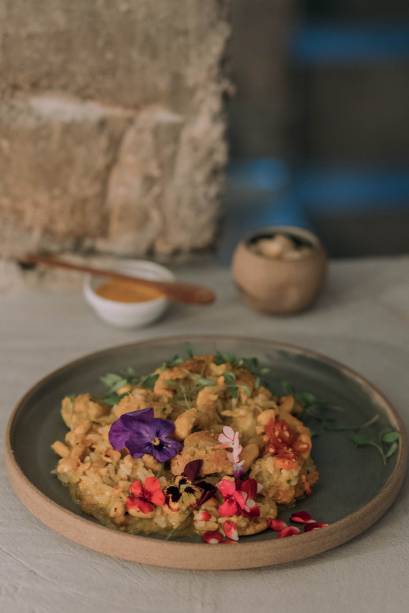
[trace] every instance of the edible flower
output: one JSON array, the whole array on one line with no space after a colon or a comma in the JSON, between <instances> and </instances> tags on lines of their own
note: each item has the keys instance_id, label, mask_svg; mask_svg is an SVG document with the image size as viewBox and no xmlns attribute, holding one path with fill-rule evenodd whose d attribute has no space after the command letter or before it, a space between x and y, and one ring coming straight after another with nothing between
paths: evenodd
<instances>
[{"instance_id":1,"label":"edible flower","mask_svg":"<svg viewBox=\"0 0 409 613\"><path fill-rule=\"evenodd\" d=\"M301 532L299 528L294 526L288 526L284 528L277 534L277 538L282 538L289 537L300 534Z\"/></svg>"},{"instance_id":2,"label":"edible flower","mask_svg":"<svg viewBox=\"0 0 409 613\"><path fill-rule=\"evenodd\" d=\"M255 501L255 497L257 492L257 483L255 479L248 479L244 481L235 480L225 476L217 485L218 490L222 495L224 499L218 510L221 517L228 517L236 515L243 515L249 517L258 517L261 511Z\"/></svg>"},{"instance_id":3,"label":"edible flower","mask_svg":"<svg viewBox=\"0 0 409 613\"><path fill-rule=\"evenodd\" d=\"M280 532L287 527L287 525L284 521L276 519L270 519L269 524L270 528L275 532Z\"/></svg>"},{"instance_id":4,"label":"edible flower","mask_svg":"<svg viewBox=\"0 0 409 613\"><path fill-rule=\"evenodd\" d=\"M165 462L175 456L182 448L182 443L172 438L175 428L174 423L168 420L155 418L152 407L141 410L130 412L123 415L111 425L109 433L109 441L112 447L120 451L126 447L134 458L139 458L146 454L152 455L159 462Z\"/></svg>"},{"instance_id":5,"label":"edible flower","mask_svg":"<svg viewBox=\"0 0 409 613\"><path fill-rule=\"evenodd\" d=\"M268 423L265 428L267 441L266 451L272 455L277 456L282 469L291 469L297 466L299 456L309 450L310 446L308 442L300 440L298 433L291 429L287 421L277 418Z\"/></svg>"},{"instance_id":6,"label":"edible flower","mask_svg":"<svg viewBox=\"0 0 409 613\"><path fill-rule=\"evenodd\" d=\"M289 518L292 523L302 524L303 528L303 533L305 533L317 529L327 527L329 524L322 522L318 522L312 518L312 516L306 511L296 511ZM301 529L295 526L287 525L284 521L277 519L269 519L269 525L272 530L277 533L277 538L287 537L301 534Z\"/></svg>"},{"instance_id":7,"label":"edible flower","mask_svg":"<svg viewBox=\"0 0 409 613\"><path fill-rule=\"evenodd\" d=\"M225 426L219 436L218 440L221 444L222 448L230 449L228 456L233 465L233 474L235 478L239 479L243 476L244 472L243 467L243 461L240 461L240 455L243 448L240 443L239 436L239 432L235 432L231 427Z\"/></svg>"},{"instance_id":8,"label":"edible flower","mask_svg":"<svg viewBox=\"0 0 409 613\"><path fill-rule=\"evenodd\" d=\"M174 484L167 487L165 492L168 506L175 511L179 510L180 506L188 507L192 507L196 506L197 501L201 494L201 491L183 476L177 476Z\"/></svg>"},{"instance_id":9,"label":"edible flower","mask_svg":"<svg viewBox=\"0 0 409 613\"><path fill-rule=\"evenodd\" d=\"M214 544L218 544L223 542L223 536L220 532L216 531L208 531L204 533L203 532L202 539L205 543L213 545Z\"/></svg>"},{"instance_id":10,"label":"edible flower","mask_svg":"<svg viewBox=\"0 0 409 613\"><path fill-rule=\"evenodd\" d=\"M166 488L166 493L168 506L173 510L179 510L180 504L187 507L201 506L205 502L215 495L217 489L214 485L203 480L198 479L203 460L194 460L185 465L182 475L175 478L175 483Z\"/></svg>"},{"instance_id":11,"label":"edible flower","mask_svg":"<svg viewBox=\"0 0 409 613\"><path fill-rule=\"evenodd\" d=\"M225 535L228 539L234 541L238 541L239 537L236 523L230 520L226 520L223 524L222 528Z\"/></svg>"},{"instance_id":12,"label":"edible flower","mask_svg":"<svg viewBox=\"0 0 409 613\"><path fill-rule=\"evenodd\" d=\"M138 480L132 482L129 489L129 496L126 502L127 510L131 511L135 509L145 514L151 513L155 508L157 506L163 506L165 502L165 495L161 489L160 480L152 476L146 478L143 483Z\"/></svg>"},{"instance_id":13,"label":"edible flower","mask_svg":"<svg viewBox=\"0 0 409 613\"><path fill-rule=\"evenodd\" d=\"M328 527L328 523L321 522L317 522L313 521L314 522L310 522L304 526L304 532L308 532L317 529Z\"/></svg>"},{"instance_id":14,"label":"edible flower","mask_svg":"<svg viewBox=\"0 0 409 613\"><path fill-rule=\"evenodd\" d=\"M234 465L240 463L240 454L242 450L239 439L239 432L235 432L230 426L224 426L222 433L219 434L218 440L224 448L230 449L228 456Z\"/></svg>"},{"instance_id":15,"label":"edible flower","mask_svg":"<svg viewBox=\"0 0 409 613\"><path fill-rule=\"evenodd\" d=\"M212 515L208 510L204 509L201 509L196 515L196 520L201 522L205 522L210 520L211 518L212 520Z\"/></svg>"},{"instance_id":16,"label":"edible flower","mask_svg":"<svg viewBox=\"0 0 409 613\"><path fill-rule=\"evenodd\" d=\"M221 528L223 533L216 531L208 531L202 534L202 539L205 543L210 544L232 544L236 543L239 539L238 531L236 523L230 520L225 520Z\"/></svg>"},{"instance_id":17,"label":"edible flower","mask_svg":"<svg viewBox=\"0 0 409 613\"><path fill-rule=\"evenodd\" d=\"M309 513L305 511L298 511L293 513L290 517L290 521L294 523L305 524L315 523L315 521Z\"/></svg>"},{"instance_id":18,"label":"edible flower","mask_svg":"<svg viewBox=\"0 0 409 613\"><path fill-rule=\"evenodd\" d=\"M197 506L201 506L203 504L211 498L216 494L216 487L212 484L204 480L199 480L200 471L204 460L198 459L199 460L194 460L186 464L184 469L182 475L201 490L201 496L197 502Z\"/></svg>"}]
</instances>

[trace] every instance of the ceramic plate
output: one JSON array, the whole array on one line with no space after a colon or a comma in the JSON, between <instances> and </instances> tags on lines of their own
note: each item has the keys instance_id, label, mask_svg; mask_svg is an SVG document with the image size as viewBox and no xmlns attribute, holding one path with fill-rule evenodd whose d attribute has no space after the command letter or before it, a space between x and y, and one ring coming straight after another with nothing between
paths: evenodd
<instances>
[{"instance_id":1,"label":"ceramic plate","mask_svg":"<svg viewBox=\"0 0 409 613\"><path fill-rule=\"evenodd\" d=\"M276 342L245 338L199 336L158 339L116 347L86 356L55 371L40 381L21 399L11 417L6 437L6 459L10 480L21 501L34 515L51 528L70 539L102 553L137 562L176 568L199 569L234 569L273 565L305 558L335 547L358 535L378 520L393 502L403 481L407 459L407 439L401 419L389 403L374 386L346 367L328 358L301 348ZM57 459L49 447L53 440L64 438L65 430L59 411L61 398L66 395L89 391L98 395L103 391L99 380L102 375L132 366L141 374L149 372L171 356L185 351L188 342L196 353L229 352L245 357L255 356L272 367L274 381L279 385L283 381L291 382L297 391L308 391L333 407L343 425L360 424L378 415L377 423L369 429L373 435L387 427L401 432L400 448L385 465L374 447L356 448L351 440L351 432L323 432L313 439L313 456L320 472L320 480L311 497L300 502L289 511L282 511L280 517L284 519L297 508L310 512L315 519L329 523L328 527L289 538L277 539L272 531L242 539L235 546L207 545L194 538L163 538L135 536L104 527L82 512L71 499L67 491L51 473Z\"/></svg>"}]
</instances>

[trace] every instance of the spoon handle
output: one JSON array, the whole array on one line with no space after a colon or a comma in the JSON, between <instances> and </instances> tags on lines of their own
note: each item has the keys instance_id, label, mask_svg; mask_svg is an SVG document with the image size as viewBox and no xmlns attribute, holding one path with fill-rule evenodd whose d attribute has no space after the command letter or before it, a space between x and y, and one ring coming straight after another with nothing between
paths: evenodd
<instances>
[{"instance_id":1,"label":"spoon handle","mask_svg":"<svg viewBox=\"0 0 409 613\"><path fill-rule=\"evenodd\" d=\"M210 304L214 302L216 297L213 291L205 287L177 281L172 282L159 281L132 276L124 273L73 263L51 256L28 254L20 261L24 264L41 264L46 266L59 268L86 273L109 278L134 282L139 285L156 289L160 291L168 298L176 302L201 305Z\"/></svg>"}]
</instances>

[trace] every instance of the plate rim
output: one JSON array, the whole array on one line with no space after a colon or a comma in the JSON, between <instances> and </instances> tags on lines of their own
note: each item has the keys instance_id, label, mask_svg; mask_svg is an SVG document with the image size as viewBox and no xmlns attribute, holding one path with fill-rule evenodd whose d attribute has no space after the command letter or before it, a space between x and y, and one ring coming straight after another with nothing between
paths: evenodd
<instances>
[{"instance_id":1,"label":"plate rim","mask_svg":"<svg viewBox=\"0 0 409 613\"><path fill-rule=\"evenodd\" d=\"M397 497L405 477L408 460L408 438L406 428L398 412L377 386L348 366L319 352L292 343L241 335L194 334L162 336L111 346L82 356L66 363L42 377L27 390L17 402L9 417L5 432L5 464L9 480L16 495L27 509L46 526L76 543L98 552L129 561L163 567L196 570L226 570L243 569L277 565L307 558L324 552L348 541L365 531L381 518ZM331 524L325 529L298 535L296 541L292 539L267 539L259 541L241 542L232 547L210 547L206 544L154 539L147 536L130 534L106 527L78 515L55 502L35 486L25 474L16 460L12 446L12 430L23 406L37 390L68 368L77 367L91 359L125 348L158 345L169 341L191 344L207 341L235 341L252 342L278 350L282 349L294 354L302 354L328 364L360 384L377 402L402 435L395 465L390 475L379 491L367 503L343 518Z\"/></svg>"}]
</instances>

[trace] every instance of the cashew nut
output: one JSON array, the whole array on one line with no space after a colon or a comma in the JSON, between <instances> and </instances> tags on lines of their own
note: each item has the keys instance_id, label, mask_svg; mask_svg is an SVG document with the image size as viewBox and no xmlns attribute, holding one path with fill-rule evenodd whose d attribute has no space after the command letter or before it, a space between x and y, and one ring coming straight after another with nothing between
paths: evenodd
<instances>
[{"instance_id":1,"label":"cashew nut","mask_svg":"<svg viewBox=\"0 0 409 613\"><path fill-rule=\"evenodd\" d=\"M175 423L175 435L177 439L183 440L190 434L194 425L197 417L198 412L196 408L192 408L185 411L176 418Z\"/></svg>"},{"instance_id":2,"label":"cashew nut","mask_svg":"<svg viewBox=\"0 0 409 613\"><path fill-rule=\"evenodd\" d=\"M243 471L247 471L253 463L259 456L259 446L255 443L250 443L245 446L241 453L240 458L243 462Z\"/></svg>"}]
</instances>

